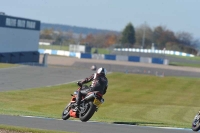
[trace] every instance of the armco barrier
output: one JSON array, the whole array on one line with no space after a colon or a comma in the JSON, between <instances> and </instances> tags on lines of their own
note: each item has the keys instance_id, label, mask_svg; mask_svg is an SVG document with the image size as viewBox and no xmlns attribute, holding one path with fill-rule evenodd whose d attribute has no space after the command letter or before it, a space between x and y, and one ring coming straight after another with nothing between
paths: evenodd
<instances>
[{"instance_id":1,"label":"armco barrier","mask_svg":"<svg viewBox=\"0 0 200 133\"><path fill-rule=\"evenodd\" d=\"M70 56L70 52L68 51L64 51L58 50L57 55L68 56Z\"/></svg>"},{"instance_id":2,"label":"armco barrier","mask_svg":"<svg viewBox=\"0 0 200 133\"><path fill-rule=\"evenodd\" d=\"M92 54L92 59L100 59L104 60L105 56L106 55L100 54Z\"/></svg>"},{"instance_id":3,"label":"armco barrier","mask_svg":"<svg viewBox=\"0 0 200 133\"><path fill-rule=\"evenodd\" d=\"M140 62L145 63L153 63L151 62L152 58L146 57L140 57Z\"/></svg>"},{"instance_id":4,"label":"armco barrier","mask_svg":"<svg viewBox=\"0 0 200 133\"><path fill-rule=\"evenodd\" d=\"M167 65L169 64L169 60L168 59L164 59L164 63L162 64Z\"/></svg>"},{"instance_id":5,"label":"armco barrier","mask_svg":"<svg viewBox=\"0 0 200 133\"><path fill-rule=\"evenodd\" d=\"M116 60L121 61L128 61L128 56L118 55L116 55Z\"/></svg>"},{"instance_id":6,"label":"armco barrier","mask_svg":"<svg viewBox=\"0 0 200 133\"><path fill-rule=\"evenodd\" d=\"M76 52L71 52L70 51L69 56L74 57L76 57Z\"/></svg>"},{"instance_id":7,"label":"armco barrier","mask_svg":"<svg viewBox=\"0 0 200 133\"><path fill-rule=\"evenodd\" d=\"M164 64L164 60L160 58L152 58L152 63L159 64Z\"/></svg>"},{"instance_id":8,"label":"armco barrier","mask_svg":"<svg viewBox=\"0 0 200 133\"><path fill-rule=\"evenodd\" d=\"M40 49L37 51L41 54L44 54L45 52L45 50L44 49Z\"/></svg>"},{"instance_id":9,"label":"armco barrier","mask_svg":"<svg viewBox=\"0 0 200 133\"><path fill-rule=\"evenodd\" d=\"M83 53L79 53L66 51L58 50L54 50L46 49L48 50L39 49L40 54L44 54L46 53L54 55L57 54L55 55L67 56L81 58L93 59L108 60L113 60L124 61L135 62L150 63L161 64L168 65L169 61L167 59L157 58L144 57L134 56L112 55L104 54L106 55L101 54L97 54Z\"/></svg>"},{"instance_id":10,"label":"armco barrier","mask_svg":"<svg viewBox=\"0 0 200 133\"><path fill-rule=\"evenodd\" d=\"M92 57L92 55L88 53L81 53L81 58L86 58L91 59Z\"/></svg>"},{"instance_id":11,"label":"armco barrier","mask_svg":"<svg viewBox=\"0 0 200 133\"><path fill-rule=\"evenodd\" d=\"M57 55L63 55L61 56L65 55L65 51L58 50L57 53ZM68 55L70 54L66 55L66 56L70 56Z\"/></svg>"},{"instance_id":12,"label":"armco barrier","mask_svg":"<svg viewBox=\"0 0 200 133\"><path fill-rule=\"evenodd\" d=\"M106 53L104 59L107 60L116 60L116 55L108 55Z\"/></svg>"},{"instance_id":13,"label":"armco barrier","mask_svg":"<svg viewBox=\"0 0 200 133\"><path fill-rule=\"evenodd\" d=\"M52 50L51 53L53 55L57 55L57 50Z\"/></svg>"},{"instance_id":14,"label":"armco barrier","mask_svg":"<svg viewBox=\"0 0 200 133\"><path fill-rule=\"evenodd\" d=\"M128 61L133 62L140 62L140 57L138 56L128 56Z\"/></svg>"}]
</instances>

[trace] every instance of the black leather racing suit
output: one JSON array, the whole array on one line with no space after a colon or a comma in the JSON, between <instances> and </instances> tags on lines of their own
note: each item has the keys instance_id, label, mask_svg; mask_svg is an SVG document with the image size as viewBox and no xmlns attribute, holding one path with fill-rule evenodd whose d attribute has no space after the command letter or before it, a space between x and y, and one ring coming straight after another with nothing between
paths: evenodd
<instances>
[{"instance_id":1,"label":"black leather racing suit","mask_svg":"<svg viewBox=\"0 0 200 133\"><path fill-rule=\"evenodd\" d=\"M82 82L81 80L81 84L84 84L92 81L92 83L89 87L87 86L83 86L81 90L79 92L78 90L77 102L78 107L80 104L81 98L83 95L87 95L88 92L97 91L98 91L102 94L104 95L106 93L108 85L108 81L104 74L99 74L95 73L88 78L85 78Z\"/></svg>"}]
</instances>

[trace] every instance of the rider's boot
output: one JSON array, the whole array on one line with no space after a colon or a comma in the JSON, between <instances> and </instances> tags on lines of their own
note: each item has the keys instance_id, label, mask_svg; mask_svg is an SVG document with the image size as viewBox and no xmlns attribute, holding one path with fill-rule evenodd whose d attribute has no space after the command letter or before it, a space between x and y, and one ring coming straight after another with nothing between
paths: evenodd
<instances>
[{"instance_id":1,"label":"rider's boot","mask_svg":"<svg viewBox=\"0 0 200 133\"><path fill-rule=\"evenodd\" d=\"M80 91L78 91L76 99L76 103L74 105L78 108L76 109L80 110L80 106L81 100L82 95Z\"/></svg>"},{"instance_id":2,"label":"rider's boot","mask_svg":"<svg viewBox=\"0 0 200 133\"><path fill-rule=\"evenodd\" d=\"M80 94L78 94L76 101L76 103L74 104L78 109L79 111L80 109L80 101L81 103L80 98Z\"/></svg>"}]
</instances>

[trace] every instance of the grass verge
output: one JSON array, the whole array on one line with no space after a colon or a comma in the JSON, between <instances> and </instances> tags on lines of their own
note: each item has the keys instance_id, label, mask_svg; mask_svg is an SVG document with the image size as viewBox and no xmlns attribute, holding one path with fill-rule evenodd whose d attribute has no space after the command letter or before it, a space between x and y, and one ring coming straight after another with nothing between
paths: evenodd
<instances>
[{"instance_id":1,"label":"grass verge","mask_svg":"<svg viewBox=\"0 0 200 133\"><path fill-rule=\"evenodd\" d=\"M199 109L198 104L200 89L199 90L200 78L192 78L170 77L159 77L148 75L127 74L123 73L112 73L107 76L109 80L109 86L107 94L104 96L105 102L98 111L92 118L91 120L106 122L111 123L124 123L136 125L161 126L182 127L186 128L190 128L194 116ZM75 91L77 87L75 83L70 84L50 87L48 87L4 92L0 92L0 114L18 115L41 116L46 117L61 118L61 114L63 110L66 105L70 100L70 94Z\"/></svg>"},{"instance_id":2,"label":"grass verge","mask_svg":"<svg viewBox=\"0 0 200 133\"><path fill-rule=\"evenodd\" d=\"M12 64L4 63L0 63L0 68L6 68L19 66L16 64Z\"/></svg>"},{"instance_id":3,"label":"grass verge","mask_svg":"<svg viewBox=\"0 0 200 133\"><path fill-rule=\"evenodd\" d=\"M8 132L15 133L56 133L54 132L59 133L73 133L71 132L66 132L60 131L46 130L37 129L31 128L26 128L14 126L2 125L0 125L0 133L4 131L6 133L10 133Z\"/></svg>"},{"instance_id":4,"label":"grass verge","mask_svg":"<svg viewBox=\"0 0 200 133\"><path fill-rule=\"evenodd\" d=\"M200 64L192 64L184 63L174 62L170 62L170 64L168 65L175 66L185 66L189 67L200 68Z\"/></svg>"}]
</instances>

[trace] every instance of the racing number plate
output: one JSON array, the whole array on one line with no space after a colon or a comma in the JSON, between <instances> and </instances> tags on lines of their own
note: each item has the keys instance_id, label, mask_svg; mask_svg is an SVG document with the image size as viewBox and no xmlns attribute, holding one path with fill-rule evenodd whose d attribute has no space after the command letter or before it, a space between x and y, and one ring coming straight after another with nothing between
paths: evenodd
<instances>
[{"instance_id":1,"label":"racing number plate","mask_svg":"<svg viewBox=\"0 0 200 133\"><path fill-rule=\"evenodd\" d=\"M97 106L98 108L101 104L100 100L99 100L95 98L93 104Z\"/></svg>"}]
</instances>

